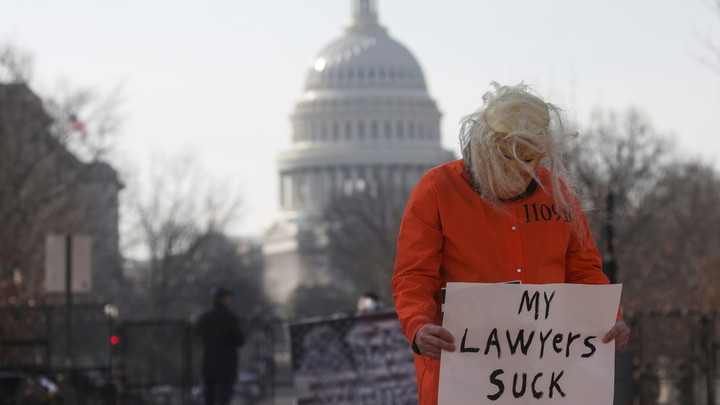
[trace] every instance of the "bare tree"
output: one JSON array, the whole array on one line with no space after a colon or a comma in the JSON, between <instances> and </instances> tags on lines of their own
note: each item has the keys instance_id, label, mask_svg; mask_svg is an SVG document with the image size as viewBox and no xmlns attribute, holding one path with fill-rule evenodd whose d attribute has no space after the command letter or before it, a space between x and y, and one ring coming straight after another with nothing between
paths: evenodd
<instances>
[{"instance_id":1,"label":"bare tree","mask_svg":"<svg viewBox=\"0 0 720 405\"><path fill-rule=\"evenodd\" d=\"M711 38L705 37L699 40L706 49L698 58L701 62L711 69L720 74L720 48L715 40ZM720 18L720 0L708 0L709 6Z\"/></svg>"},{"instance_id":2,"label":"bare tree","mask_svg":"<svg viewBox=\"0 0 720 405\"><path fill-rule=\"evenodd\" d=\"M232 284L248 286L259 289L259 250L250 243L233 242L223 234L229 225L239 217L240 199L235 191L224 186L216 185L209 181L191 158L185 157L156 165L147 171L147 178L136 179L135 188L128 202L127 213L133 218L129 251L135 251L140 258L126 270L135 281L134 307L144 308L143 315L154 317L185 317L207 302L210 285ZM260 298L258 292L246 296Z\"/></svg>"},{"instance_id":3,"label":"bare tree","mask_svg":"<svg viewBox=\"0 0 720 405\"><path fill-rule=\"evenodd\" d=\"M396 252L396 241L400 223L408 195L408 190L400 190L380 178L361 181L353 188L331 196L320 216L302 231L298 241L302 250L310 253L310 260L323 259L318 263L312 263L310 268L325 268L328 272L307 281L295 290L290 300L288 311L295 316L323 315L345 310L354 310L358 297L363 293L371 291L378 295L386 304L392 302L391 283Z\"/></svg>"},{"instance_id":4,"label":"bare tree","mask_svg":"<svg viewBox=\"0 0 720 405\"><path fill-rule=\"evenodd\" d=\"M585 204L590 211L589 219L599 246L603 252L605 271L613 281L617 279L618 258L620 253L615 248L627 249L629 241L624 240L623 228L627 219L636 213L644 196L652 191L664 168L671 160L668 141L654 130L648 120L638 110L629 110L621 114L610 112L597 112L590 127L568 155L569 166L581 188L590 198Z\"/></svg>"},{"instance_id":5,"label":"bare tree","mask_svg":"<svg viewBox=\"0 0 720 405\"><path fill-rule=\"evenodd\" d=\"M350 293L343 291L336 286L331 284L307 283L297 287L293 292L288 304L289 316L294 317L324 316L344 312L348 312L354 310L357 298L354 293Z\"/></svg>"},{"instance_id":6,"label":"bare tree","mask_svg":"<svg viewBox=\"0 0 720 405\"><path fill-rule=\"evenodd\" d=\"M51 130L55 138L80 159L84 161L100 161L107 158L112 151L115 137L121 125L121 119L118 112L122 97L122 87L119 83L113 90L106 94L101 94L91 89L74 87L65 83L56 89L51 96L45 96L44 101L45 110L54 118Z\"/></svg>"},{"instance_id":7,"label":"bare tree","mask_svg":"<svg viewBox=\"0 0 720 405\"><path fill-rule=\"evenodd\" d=\"M323 218L326 226L329 266L335 278L343 282L357 295L369 290L375 292L386 300L392 297L390 285L396 253L396 241L400 223L408 195L377 178L364 190L352 194L335 196L325 208Z\"/></svg>"},{"instance_id":8,"label":"bare tree","mask_svg":"<svg viewBox=\"0 0 720 405\"><path fill-rule=\"evenodd\" d=\"M266 319L271 313L267 299L262 288L262 280L263 258L261 246L258 242L247 238L233 238L221 233L215 233L207 236L202 246L186 266L191 269L190 288L183 293L184 307L174 311L175 314L192 316L196 315L210 303L212 290L218 286L222 286L234 292L232 304L244 317Z\"/></svg>"},{"instance_id":9,"label":"bare tree","mask_svg":"<svg viewBox=\"0 0 720 405\"><path fill-rule=\"evenodd\" d=\"M597 208L589 215L597 241L603 253L606 268L619 264L619 279L625 285L624 301L627 309L652 308L656 309L701 308L717 298L717 293L708 281L717 270L719 257L714 248L720 243L718 229L720 218L715 208L720 202L719 177L710 165L684 162L672 154L669 142L655 131L646 119L636 112L629 111L624 114L600 113L583 139L569 157L571 166L580 184L597 203Z\"/></svg>"},{"instance_id":10,"label":"bare tree","mask_svg":"<svg viewBox=\"0 0 720 405\"><path fill-rule=\"evenodd\" d=\"M629 291L628 297L632 307L638 308L675 309L709 309L710 302L718 302L719 296L713 283L720 258L716 248L720 243L720 214L716 208L720 202L720 178L712 167L698 163L679 163L667 166L652 193L648 193L640 203L637 213L628 219L624 229L624 239L629 246L623 250L622 264L633 271L627 271L624 280Z\"/></svg>"},{"instance_id":11,"label":"bare tree","mask_svg":"<svg viewBox=\"0 0 720 405\"><path fill-rule=\"evenodd\" d=\"M107 157L108 153L112 151L112 144L122 122L118 112L122 97L122 87L119 83L112 91L102 94L92 89L69 85L65 79L56 89L40 94L44 110L50 118L49 130L56 141L82 161L99 161ZM24 85L31 89L33 74L33 59L32 54L12 44L0 42L0 84L13 85Z\"/></svg>"},{"instance_id":12,"label":"bare tree","mask_svg":"<svg viewBox=\"0 0 720 405\"><path fill-rule=\"evenodd\" d=\"M11 44L7 43L0 43L0 83L11 84L21 84L30 82L32 75L33 60L31 54L22 50Z\"/></svg>"}]
</instances>

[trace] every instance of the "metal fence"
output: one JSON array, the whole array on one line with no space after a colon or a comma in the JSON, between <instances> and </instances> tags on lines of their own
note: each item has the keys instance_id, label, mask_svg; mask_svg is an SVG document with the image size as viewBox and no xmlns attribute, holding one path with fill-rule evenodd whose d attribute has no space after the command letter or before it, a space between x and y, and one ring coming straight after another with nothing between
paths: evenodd
<instances>
[{"instance_id":1,"label":"metal fence","mask_svg":"<svg viewBox=\"0 0 720 405\"><path fill-rule=\"evenodd\" d=\"M280 324L267 322L252 321L243 324L243 330L246 336L246 342L240 352L240 367L236 389L236 394L242 399L244 404L272 403L275 395L275 381L276 369L275 360L276 344L279 338L278 334L282 332Z\"/></svg>"},{"instance_id":2,"label":"metal fence","mask_svg":"<svg viewBox=\"0 0 720 405\"><path fill-rule=\"evenodd\" d=\"M105 314L104 305L77 305L72 309L70 326L68 326L65 307L24 307L0 308L0 368L14 367L61 370L69 367L76 368L109 368L110 350L109 339L112 320Z\"/></svg>"},{"instance_id":3,"label":"metal fence","mask_svg":"<svg viewBox=\"0 0 720 405\"><path fill-rule=\"evenodd\" d=\"M191 324L185 321L155 320L153 321L124 322L119 329L119 343L117 372L120 376L122 391L122 403L127 404L139 405L146 404L190 404L190 393L192 382L192 343Z\"/></svg>"},{"instance_id":4,"label":"metal fence","mask_svg":"<svg viewBox=\"0 0 720 405\"><path fill-rule=\"evenodd\" d=\"M720 373L718 353L718 345L720 341L720 329L717 312L709 313L687 311L655 312L651 311L627 316L632 332L629 348L632 358L633 379L632 400L616 401L616 405L720 405L717 393L720 386Z\"/></svg>"},{"instance_id":5,"label":"metal fence","mask_svg":"<svg viewBox=\"0 0 720 405\"><path fill-rule=\"evenodd\" d=\"M201 391L201 368L202 352L200 342L194 339L191 322L184 321L149 320L138 322L124 322L119 329L119 344L117 369L121 377L122 403L130 405L183 405L200 403ZM274 393L274 347L277 325L271 323L253 322L242 323L246 336L246 342L240 351L240 362L235 390L235 396L242 399L244 404L265 403L272 400Z\"/></svg>"},{"instance_id":6,"label":"metal fence","mask_svg":"<svg viewBox=\"0 0 720 405\"><path fill-rule=\"evenodd\" d=\"M103 305L77 305L72 308L69 331L67 314L64 307L24 307L0 308L0 405L7 405L35 400L44 403L49 397L72 396L74 402L83 405L199 404L201 380L199 366L202 353L199 343L193 338L191 322L185 321L160 320L130 321L114 326L112 317L107 316ZM240 352L241 360L236 395L244 404L267 403L272 401L274 390L276 336L281 329L279 322L243 322L247 342ZM25 398L17 399L22 391L32 392ZM110 343L114 332L118 334L115 346Z\"/></svg>"},{"instance_id":7,"label":"metal fence","mask_svg":"<svg viewBox=\"0 0 720 405\"><path fill-rule=\"evenodd\" d=\"M49 398L72 397L77 404L97 404L112 403L115 393L115 387L110 378L111 351L109 339L113 319L105 314L105 305L91 304L81 304L73 307L69 319L66 307L0 307L0 404L9 404L32 401L44 401Z\"/></svg>"},{"instance_id":8,"label":"metal fence","mask_svg":"<svg viewBox=\"0 0 720 405\"><path fill-rule=\"evenodd\" d=\"M65 313L63 307L19 308L0 308L0 404L13 404L11 392L17 392L17 387L32 378L39 384L72 385L77 402L83 404L196 404L200 382L199 361L201 354L198 343L193 339L190 322L162 321L126 323L120 327L120 344L113 349L108 341L113 327L102 306L77 306L73 311L71 335L67 333ZM673 311L628 314L625 318L633 331L628 352L618 357L616 405L720 405L718 390L720 386L720 324L718 312ZM276 357L281 336L279 323L250 322L242 324L248 339L242 350L237 395L246 404L272 403L275 393ZM72 368L68 368L68 347L71 352ZM73 337L68 346L67 336Z\"/></svg>"}]
</instances>

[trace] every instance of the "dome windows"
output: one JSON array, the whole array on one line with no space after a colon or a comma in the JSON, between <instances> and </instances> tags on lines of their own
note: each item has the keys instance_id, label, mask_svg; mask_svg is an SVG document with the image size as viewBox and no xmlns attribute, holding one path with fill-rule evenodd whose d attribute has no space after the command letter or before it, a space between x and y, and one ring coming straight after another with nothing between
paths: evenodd
<instances>
[{"instance_id":1,"label":"dome windows","mask_svg":"<svg viewBox=\"0 0 720 405\"><path fill-rule=\"evenodd\" d=\"M391 144L413 142L432 139L432 135L425 124L417 120L388 120L380 121L376 120L352 119L338 121L320 118L308 118L295 121L294 128L294 143L324 143L379 144Z\"/></svg>"},{"instance_id":2,"label":"dome windows","mask_svg":"<svg viewBox=\"0 0 720 405\"><path fill-rule=\"evenodd\" d=\"M318 132L317 123L313 121L313 122L310 123L309 128L309 133L307 139L312 142L318 139Z\"/></svg>"},{"instance_id":3,"label":"dome windows","mask_svg":"<svg viewBox=\"0 0 720 405\"><path fill-rule=\"evenodd\" d=\"M358 140L360 141L364 141L365 139L365 124L363 121L359 121L361 122L358 122Z\"/></svg>"},{"instance_id":4,"label":"dome windows","mask_svg":"<svg viewBox=\"0 0 720 405\"><path fill-rule=\"evenodd\" d=\"M321 125L321 131L320 138L323 142L327 140L328 138L327 122L322 122Z\"/></svg>"},{"instance_id":5,"label":"dome windows","mask_svg":"<svg viewBox=\"0 0 720 405\"><path fill-rule=\"evenodd\" d=\"M352 139L352 124L350 121L346 121L345 124L345 139L348 140L348 141Z\"/></svg>"},{"instance_id":6,"label":"dome windows","mask_svg":"<svg viewBox=\"0 0 720 405\"><path fill-rule=\"evenodd\" d=\"M397 187L408 188L416 182L426 167L437 162L443 152L439 144L439 111L427 92L421 68L411 53L401 44L388 36L386 31L376 23L368 20L353 25L325 47L308 66L304 96L298 103L291 117L294 144L291 153L282 154L280 191L283 210L297 211L300 216L318 209L327 201L327 196L358 193L374 193L380 180ZM417 168L407 162L419 161L427 155L427 165Z\"/></svg>"},{"instance_id":7,"label":"dome windows","mask_svg":"<svg viewBox=\"0 0 720 405\"><path fill-rule=\"evenodd\" d=\"M424 88L424 82L421 75L411 69L399 67L348 66L341 65L337 66L333 65L325 58L320 57L316 60L311 69L308 77L306 89L354 87L360 86L365 87L386 86L390 85L400 87L420 87Z\"/></svg>"},{"instance_id":8,"label":"dome windows","mask_svg":"<svg viewBox=\"0 0 720 405\"><path fill-rule=\"evenodd\" d=\"M332 125L332 140L334 141L338 141L340 136L340 127L339 123L335 122L333 122Z\"/></svg>"},{"instance_id":9,"label":"dome windows","mask_svg":"<svg viewBox=\"0 0 720 405\"><path fill-rule=\"evenodd\" d=\"M299 102L293 117L293 139L295 143L314 144L355 144L378 145L405 144L427 144L439 140L438 116L432 113L434 104L412 98L402 97L350 97L344 98L323 96Z\"/></svg>"},{"instance_id":10,"label":"dome windows","mask_svg":"<svg viewBox=\"0 0 720 405\"><path fill-rule=\"evenodd\" d=\"M377 121L373 121L371 124L371 136L374 142L375 141L379 139L379 134L378 123Z\"/></svg>"}]
</instances>

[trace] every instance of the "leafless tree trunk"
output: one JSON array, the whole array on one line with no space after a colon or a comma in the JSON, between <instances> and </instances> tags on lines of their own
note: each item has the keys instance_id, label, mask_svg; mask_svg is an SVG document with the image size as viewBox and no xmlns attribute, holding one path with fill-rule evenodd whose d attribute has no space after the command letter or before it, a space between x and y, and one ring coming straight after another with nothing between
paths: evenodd
<instances>
[{"instance_id":1,"label":"leafless tree trunk","mask_svg":"<svg viewBox=\"0 0 720 405\"><path fill-rule=\"evenodd\" d=\"M705 46L706 50L702 56L701 54L698 58L702 63L716 72L720 74L720 48L717 43L717 41L712 38L700 38L701 43ZM710 0L709 5L716 12L718 17L720 17L720 0Z\"/></svg>"},{"instance_id":2,"label":"leafless tree trunk","mask_svg":"<svg viewBox=\"0 0 720 405\"><path fill-rule=\"evenodd\" d=\"M577 147L570 155L570 165L580 184L597 204L597 209L589 213L594 233L607 265L610 258L619 267L618 280L624 284L624 301L626 309L685 309L701 307L716 297L714 290L703 283L717 268L718 255L714 250L720 241L720 219L716 208L720 202L719 179L717 173L709 166L697 163L687 163L671 153L668 141L654 131L649 123L638 112L631 111L620 115L610 113L600 114Z\"/></svg>"},{"instance_id":3,"label":"leafless tree trunk","mask_svg":"<svg viewBox=\"0 0 720 405\"><path fill-rule=\"evenodd\" d=\"M668 142L655 132L645 117L637 111L630 110L623 114L618 114L611 112L597 112L594 121L575 147L568 155L570 169L574 174L581 190L587 194L586 208L590 211L589 217L597 243L603 253L605 271L613 281L623 279L620 270L622 250L628 250L628 245L623 239L623 228L628 218L637 212L640 202L646 194L651 192L664 166L670 159Z\"/></svg>"},{"instance_id":4,"label":"leafless tree trunk","mask_svg":"<svg viewBox=\"0 0 720 405\"><path fill-rule=\"evenodd\" d=\"M624 265L633 271L627 271L626 284L635 291L629 297L639 306L660 309L710 309L711 302L718 302L718 294L712 281L719 268L720 254L716 249L720 244L720 214L717 209L720 202L720 177L711 167L697 163L679 163L666 167L662 177L651 192L641 202L637 214L627 219L624 238L630 246L622 257Z\"/></svg>"},{"instance_id":5,"label":"leafless tree trunk","mask_svg":"<svg viewBox=\"0 0 720 405\"><path fill-rule=\"evenodd\" d=\"M392 293L390 287L396 253L396 241L407 195L398 198L398 191L378 178L377 181L370 184L366 190L349 195L335 196L325 208L323 218L326 228L328 242L327 247L330 268L334 278L354 293L356 297L366 291L374 291L387 303L391 302Z\"/></svg>"},{"instance_id":6,"label":"leafless tree trunk","mask_svg":"<svg viewBox=\"0 0 720 405\"><path fill-rule=\"evenodd\" d=\"M242 298L248 300L244 305L252 306L263 301L260 289L260 268L262 264L258 247L249 242L233 241L224 235L227 226L239 217L240 199L234 190L214 184L204 176L191 158L183 158L156 165L148 173L147 179L139 179L128 206L128 213L133 219L133 229L129 233L133 239L130 248L142 258L126 270L134 280L135 289L134 294L135 302L129 305L143 309L141 316L162 318L171 317L185 318L207 304L211 286L234 285L243 291Z\"/></svg>"}]
</instances>

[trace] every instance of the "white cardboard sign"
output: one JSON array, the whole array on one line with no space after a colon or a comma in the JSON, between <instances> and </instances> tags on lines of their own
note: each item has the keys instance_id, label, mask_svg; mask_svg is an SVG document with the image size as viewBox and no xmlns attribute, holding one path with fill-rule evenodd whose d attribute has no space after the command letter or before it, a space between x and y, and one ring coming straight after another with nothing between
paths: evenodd
<instances>
[{"instance_id":1,"label":"white cardboard sign","mask_svg":"<svg viewBox=\"0 0 720 405\"><path fill-rule=\"evenodd\" d=\"M614 326L621 294L621 285L548 284L544 285L515 284L447 283L443 326L455 336L457 351L442 353L439 389L439 405L489 404L508 405L533 404L611 405L613 401L614 361L614 342L602 343L603 336Z\"/></svg>"}]
</instances>

